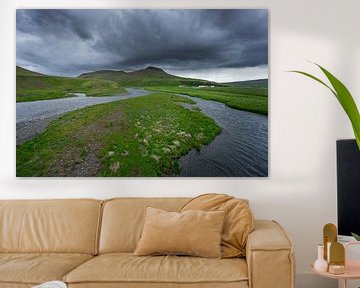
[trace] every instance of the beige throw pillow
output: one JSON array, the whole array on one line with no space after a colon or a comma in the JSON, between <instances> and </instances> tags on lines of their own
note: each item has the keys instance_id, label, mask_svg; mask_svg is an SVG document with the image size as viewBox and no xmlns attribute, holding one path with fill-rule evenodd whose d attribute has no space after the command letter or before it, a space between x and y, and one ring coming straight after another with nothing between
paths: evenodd
<instances>
[{"instance_id":1,"label":"beige throw pillow","mask_svg":"<svg viewBox=\"0 0 360 288\"><path fill-rule=\"evenodd\" d=\"M224 211L206 211L192 210L184 212L170 212L150 207L146 208L145 220L141 238L137 245L134 255L138 256L153 255L189 255L210 258L221 258L221 250L220 246L221 240L221 236L225 213Z\"/></svg>"},{"instance_id":2,"label":"beige throw pillow","mask_svg":"<svg viewBox=\"0 0 360 288\"><path fill-rule=\"evenodd\" d=\"M222 236L221 246L223 251L222 258L242 257L246 256L246 245L248 234L254 230L254 218L249 206L247 200L241 200L225 194L204 194L189 201L180 211L196 210L215 211L221 210L226 212Z\"/></svg>"}]
</instances>

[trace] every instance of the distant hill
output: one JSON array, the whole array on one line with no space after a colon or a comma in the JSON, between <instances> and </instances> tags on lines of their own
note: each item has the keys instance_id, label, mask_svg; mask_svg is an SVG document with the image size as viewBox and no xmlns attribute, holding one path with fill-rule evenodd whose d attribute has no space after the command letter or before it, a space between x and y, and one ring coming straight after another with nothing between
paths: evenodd
<instances>
[{"instance_id":1,"label":"distant hill","mask_svg":"<svg viewBox=\"0 0 360 288\"><path fill-rule=\"evenodd\" d=\"M150 66L147 68L131 72L104 70L97 71L81 74L78 78L83 78L102 79L111 80L119 83L120 85L129 87L130 86L174 86L185 85L189 86L208 85L218 85L217 83L204 80L198 79L185 78L172 75L159 68Z\"/></svg>"},{"instance_id":2,"label":"distant hill","mask_svg":"<svg viewBox=\"0 0 360 288\"><path fill-rule=\"evenodd\" d=\"M68 77L50 76L31 71L18 66L16 68L16 102L43 100L68 97L77 92L84 93L88 96L102 96L126 93L125 89L117 82L103 79L83 79Z\"/></svg>"},{"instance_id":3,"label":"distant hill","mask_svg":"<svg viewBox=\"0 0 360 288\"><path fill-rule=\"evenodd\" d=\"M98 71L81 74L78 78L85 78L100 79L104 79L114 81L119 81L123 76L127 74L126 72L118 70L100 70Z\"/></svg>"},{"instance_id":4,"label":"distant hill","mask_svg":"<svg viewBox=\"0 0 360 288\"><path fill-rule=\"evenodd\" d=\"M224 84L232 86L246 87L263 88L268 88L268 79L259 79L255 80L241 81L222 83L223 84Z\"/></svg>"},{"instance_id":5,"label":"distant hill","mask_svg":"<svg viewBox=\"0 0 360 288\"><path fill-rule=\"evenodd\" d=\"M19 66L16 66L16 76L46 76L40 73L28 70Z\"/></svg>"}]
</instances>

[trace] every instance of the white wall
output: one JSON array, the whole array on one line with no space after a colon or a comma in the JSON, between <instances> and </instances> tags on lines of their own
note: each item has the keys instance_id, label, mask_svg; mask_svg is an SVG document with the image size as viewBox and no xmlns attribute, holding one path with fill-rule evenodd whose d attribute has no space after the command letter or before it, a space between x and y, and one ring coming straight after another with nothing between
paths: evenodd
<instances>
[{"instance_id":1,"label":"white wall","mask_svg":"<svg viewBox=\"0 0 360 288\"><path fill-rule=\"evenodd\" d=\"M292 1L286 0L261 1L252 0L216 1L204 0L196 7L229 8L270 8L270 65L271 69L270 124L270 177L263 179L239 178L183 179L15 179L15 8L40 7L72 8L165 7L191 8L196 2L192 0L174 1L150 1L89 0L79 1L65 0L39 1L31 0L2 0L0 6L0 33L1 37L0 74L0 198L53 198L84 197L105 198L117 196L192 196L209 192L226 193L250 199L256 217L278 220L287 230L294 242L297 260L298 287L335 287L335 283L321 284L323 279L312 275L309 265L316 255L316 246L321 240L322 226L328 222L336 222L336 182L335 143L336 139L353 137L349 123L334 97L325 89L303 77L285 72L290 69L302 69L316 72L315 68L305 60L309 59L322 64L344 81L360 103L360 39L358 30L360 26L360 2L356 0L341 1L315 0Z\"/></svg>"}]
</instances>

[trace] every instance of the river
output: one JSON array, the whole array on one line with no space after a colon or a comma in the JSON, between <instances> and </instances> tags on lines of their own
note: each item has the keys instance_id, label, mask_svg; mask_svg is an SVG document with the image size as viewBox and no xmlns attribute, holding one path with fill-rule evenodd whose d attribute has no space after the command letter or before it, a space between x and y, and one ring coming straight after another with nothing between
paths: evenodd
<instances>
[{"instance_id":1,"label":"river","mask_svg":"<svg viewBox=\"0 0 360 288\"><path fill-rule=\"evenodd\" d=\"M98 104L107 103L119 100L127 99L141 96L146 95L152 92L141 89L133 88L127 88L127 93L112 96L92 97L86 97L86 95L81 93L74 93L78 96L57 99L25 102L16 103L16 123L26 122L51 117L58 116L67 112Z\"/></svg>"},{"instance_id":2,"label":"river","mask_svg":"<svg viewBox=\"0 0 360 288\"><path fill-rule=\"evenodd\" d=\"M202 147L199 151L195 149L191 150L188 154L180 158L181 170L180 176L187 177L268 177L268 117L264 115L233 109L222 103L214 101L182 95L192 99L196 102L195 106L199 107L205 115L210 117L222 128L222 132L208 145Z\"/></svg>"}]
</instances>

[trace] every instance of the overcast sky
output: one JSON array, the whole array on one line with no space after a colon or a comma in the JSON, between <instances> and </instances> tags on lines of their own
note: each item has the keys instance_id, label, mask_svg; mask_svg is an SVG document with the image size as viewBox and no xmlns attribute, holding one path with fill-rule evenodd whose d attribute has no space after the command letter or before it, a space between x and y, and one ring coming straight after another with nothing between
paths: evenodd
<instances>
[{"instance_id":1,"label":"overcast sky","mask_svg":"<svg viewBox=\"0 0 360 288\"><path fill-rule=\"evenodd\" d=\"M17 32L16 36L17 48L17 65L43 73L68 76L77 76L81 73L103 69L112 69L130 71L144 68L150 65L161 68L170 73L181 76L206 79L221 82L264 78L268 78L268 11L263 9L241 10L75 10L23 10L17 10Z\"/></svg>"}]
</instances>

